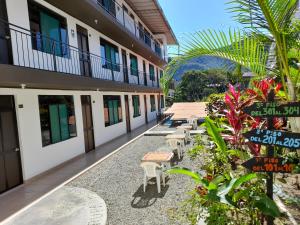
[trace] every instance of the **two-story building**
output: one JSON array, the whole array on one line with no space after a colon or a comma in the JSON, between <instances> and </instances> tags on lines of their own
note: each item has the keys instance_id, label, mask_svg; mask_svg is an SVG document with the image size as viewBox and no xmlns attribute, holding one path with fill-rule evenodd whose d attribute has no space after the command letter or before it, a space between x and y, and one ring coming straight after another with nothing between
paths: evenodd
<instances>
[{"instance_id":1,"label":"two-story building","mask_svg":"<svg viewBox=\"0 0 300 225\"><path fill-rule=\"evenodd\" d=\"M79 155L93 150L97 147L156 118L156 114L164 107L164 97L159 85L159 80L163 73L163 68L167 61L167 45L178 43L157 0L71 0L0 0L0 194L34 177Z\"/></svg>"}]
</instances>

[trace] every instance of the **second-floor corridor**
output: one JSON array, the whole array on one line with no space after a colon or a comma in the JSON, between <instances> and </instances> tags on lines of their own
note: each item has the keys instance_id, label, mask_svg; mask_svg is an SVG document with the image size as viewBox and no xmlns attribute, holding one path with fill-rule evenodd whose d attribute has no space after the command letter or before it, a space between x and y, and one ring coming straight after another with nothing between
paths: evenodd
<instances>
[{"instance_id":1,"label":"second-floor corridor","mask_svg":"<svg viewBox=\"0 0 300 225\"><path fill-rule=\"evenodd\" d=\"M113 44L107 37L103 38L100 33L96 33L85 26L78 25L79 21L74 21L70 24L70 18L65 14L60 14L29 0L28 5L29 24L28 28L8 22L8 13L6 9L5 0L1 0L0 15L0 44L1 48L0 59L0 64L8 64L16 66L28 68L74 75L84 77L107 80L151 87L159 87L159 79L163 71L150 62L147 61L146 69L142 63L144 60L133 52L119 45ZM27 23L25 17L23 25Z\"/></svg>"}]
</instances>

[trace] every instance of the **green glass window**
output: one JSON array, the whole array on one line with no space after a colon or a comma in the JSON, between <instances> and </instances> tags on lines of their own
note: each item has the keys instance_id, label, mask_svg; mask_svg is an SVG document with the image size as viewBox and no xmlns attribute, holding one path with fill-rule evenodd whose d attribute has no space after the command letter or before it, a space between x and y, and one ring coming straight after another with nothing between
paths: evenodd
<instances>
[{"instance_id":1,"label":"green glass window","mask_svg":"<svg viewBox=\"0 0 300 225\"><path fill-rule=\"evenodd\" d=\"M41 28L41 32L43 36L42 41L42 43L44 47L44 52L51 53L55 50L56 55L61 55L61 48L56 48L56 46L52 46L59 44L60 40L60 25L59 20L43 12L40 12L40 19L41 23L40 24ZM49 37L50 39L47 38Z\"/></svg>"},{"instance_id":2,"label":"green glass window","mask_svg":"<svg viewBox=\"0 0 300 225\"><path fill-rule=\"evenodd\" d=\"M160 70L160 78L164 77L163 76L163 70Z\"/></svg>"},{"instance_id":3,"label":"green glass window","mask_svg":"<svg viewBox=\"0 0 300 225\"><path fill-rule=\"evenodd\" d=\"M159 96L161 97L161 102L160 100L161 103L161 107L162 109L165 108L164 96L163 95Z\"/></svg>"},{"instance_id":4,"label":"green glass window","mask_svg":"<svg viewBox=\"0 0 300 225\"><path fill-rule=\"evenodd\" d=\"M130 67L131 75L138 76L138 64L137 57L131 54L130 55Z\"/></svg>"},{"instance_id":5,"label":"green glass window","mask_svg":"<svg viewBox=\"0 0 300 225\"><path fill-rule=\"evenodd\" d=\"M121 101L121 97L119 96L103 96L104 104L104 115L105 125L106 127L109 126L122 122L122 114Z\"/></svg>"},{"instance_id":6,"label":"green glass window","mask_svg":"<svg viewBox=\"0 0 300 225\"><path fill-rule=\"evenodd\" d=\"M103 58L102 63L102 67L105 68L120 72L120 63L119 52L118 47L108 42L103 39L100 39L101 57Z\"/></svg>"},{"instance_id":7,"label":"green glass window","mask_svg":"<svg viewBox=\"0 0 300 225\"><path fill-rule=\"evenodd\" d=\"M77 136L76 130L75 115L73 99L73 96L47 96L41 95L39 98L40 121L41 125L42 141L43 146L45 146L63 141L71 138Z\"/></svg>"},{"instance_id":8,"label":"green glass window","mask_svg":"<svg viewBox=\"0 0 300 225\"><path fill-rule=\"evenodd\" d=\"M156 111L155 98L155 96L154 95L150 95L150 100L151 108L151 112Z\"/></svg>"},{"instance_id":9,"label":"green glass window","mask_svg":"<svg viewBox=\"0 0 300 225\"><path fill-rule=\"evenodd\" d=\"M112 0L98 0L98 4L99 2L104 8L104 9L114 16L116 16L116 3Z\"/></svg>"},{"instance_id":10,"label":"green glass window","mask_svg":"<svg viewBox=\"0 0 300 225\"><path fill-rule=\"evenodd\" d=\"M44 7L31 1L29 3L29 10L30 26L32 33L33 31L32 38L32 43L33 49L58 56L69 56L68 38L67 31L66 19L58 15Z\"/></svg>"},{"instance_id":11,"label":"green glass window","mask_svg":"<svg viewBox=\"0 0 300 225\"><path fill-rule=\"evenodd\" d=\"M150 76L150 80L155 81L155 70L153 65L149 64L149 70Z\"/></svg>"},{"instance_id":12,"label":"green glass window","mask_svg":"<svg viewBox=\"0 0 300 225\"><path fill-rule=\"evenodd\" d=\"M141 115L140 106L140 97L137 95L133 95L132 98L133 107L134 111L133 117L139 117Z\"/></svg>"}]
</instances>

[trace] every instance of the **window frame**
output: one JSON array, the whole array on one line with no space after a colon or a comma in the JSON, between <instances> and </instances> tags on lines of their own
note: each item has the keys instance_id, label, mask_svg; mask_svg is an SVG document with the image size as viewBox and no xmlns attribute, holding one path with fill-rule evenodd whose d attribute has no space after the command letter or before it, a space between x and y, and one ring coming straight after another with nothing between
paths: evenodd
<instances>
[{"instance_id":1,"label":"window frame","mask_svg":"<svg viewBox=\"0 0 300 225\"><path fill-rule=\"evenodd\" d=\"M102 68L110 69L113 71L120 72L120 60L119 47L102 38L100 38L100 53L102 60L105 60L104 62L102 61ZM110 53L110 59L107 55L107 51L111 52ZM113 49L114 57L112 57L112 56L112 51ZM104 52L103 50L104 48Z\"/></svg>"},{"instance_id":2,"label":"window frame","mask_svg":"<svg viewBox=\"0 0 300 225\"><path fill-rule=\"evenodd\" d=\"M64 17L56 13L42 5L38 3L32 1L28 1L28 6L29 20L31 35L32 49L48 54L56 55L57 57L70 58L69 33L68 32L67 19ZM40 14L41 12L59 21L59 40L53 39L43 34L42 35L41 19ZM44 45L44 43L50 41L50 46L52 42L59 42L59 49L60 53L55 52L51 51L50 53ZM38 30L33 28L33 24L35 24L34 28L38 28ZM65 34L65 40L62 39Z\"/></svg>"},{"instance_id":3,"label":"window frame","mask_svg":"<svg viewBox=\"0 0 300 225\"><path fill-rule=\"evenodd\" d=\"M157 111L156 110L155 95L150 95L150 105L151 107L150 108L151 112Z\"/></svg>"},{"instance_id":4,"label":"window frame","mask_svg":"<svg viewBox=\"0 0 300 225\"><path fill-rule=\"evenodd\" d=\"M114 1L112 0L101 0L100 2L102 7L103 7L105 11L106 11L111 15L115 17L116 17L116 5Z\"/></svg>"},{"instance_id":5,"label":"window frame","mask_svg":"<svg viewBox=\"0 0 300 225\"><path fill-rule=\"evenodd\" d=\"M104 117L104 121L105 127L109 127L123 122L123 114L121 96L119 95L103 95L103 99ZM112 102L112 111L110 111L109 107L110 103L108 102ZM114 102L118 101L118 106L119 107L115 108ZM107 111L108 121L108 123L105 117L106 112L104 112ZM117 118L115 118L115 115L117 115ZM111 118L113 118L113 121L111 121ZM113 112L112 113L112 114L109 113ZM116 121L117 119L117 123Z\"/></svg>"},{"instance_id":6,"label":"window frame","mask_svg":"<svg viewBox=\"0 0 300 225\"><path fill-rule=\"evenodd\" d=\"M133 114L133 118L136 118L141 116L141 112L140 101L140 96L138 95L132 95L132 100ZM138 106L138 113L136 113L135 108L135 101L136 99L138 103L137 102Z\"/></svg>"},{"instance_id":7,"label":"window frame","mask_svg":"<svg viewBox=\"0 0 300 225\"><path fill-rule=\"evenodd\" d=\"M160 80L164 75L164 71L162 70L160 70Z\"/></svg>"},{"instance_id":8,"label":"window frame","mask_svg":"<svg viewBox=\"0 0 300 225\"><path fill-rule=\"evenodd\" d=\"M75 138L79 134L77 133L76 114L74 100L74 95L38 95L39 115L41 131L42 145L44 147L59 143ZM58 119L59 131L60 136L60 140L56 141L53 141L53 130L51 118L51 105L53 109L56 107ZM59 106L63 106L61 105L66 105L67 121L67 125L69 137L64 139L62 136L62 128L63 124L62 123L61 112ZM49 139L47 142L45 139L44 132L48 130L49 134ZM48 126L46 126L43 122L46 118ZM73 124L69 123L73 120ZM73 130L72 132L71 126L73 126Z\"/></svg>"},{"instance_id":9,"label":"window frame","mask_svg":"<svg viewBox=\"0 0 300 225\"><path fill-rule=\"evenodd\" d=\"M155 81L155 69L154 65L150 64L149 65L149 76L151 81ZM153 70L153 74L151 73Z\"/></svg>"},{"instance_id":10,"label":"window frame","mask_svg":"<svg viewBox=\"0 0 300 225\"><path fill-rule=\"evenodd\" d=\"M160 95L160 101L161 107L160 105L161 109L163 109L165 108L165 102L164 95Z\"/></svg>"},{"instance_id":11,"label":"window frame","mask_svg":"<svg viewBox=\"0 0 300 225\"><path fill-rule=\"evenodd\" d=\"M132 54L130 54L130 74L133 76L138 76L138 60L137 56L136 56ZM136 68L133 68L132 58L133 59L136 61Z\"/></svg>"}]
</instances>

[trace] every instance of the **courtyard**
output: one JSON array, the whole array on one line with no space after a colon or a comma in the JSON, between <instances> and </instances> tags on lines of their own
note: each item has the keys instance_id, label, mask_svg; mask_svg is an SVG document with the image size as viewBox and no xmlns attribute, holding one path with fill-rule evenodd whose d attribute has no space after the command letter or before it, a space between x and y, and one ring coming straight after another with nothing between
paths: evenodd
<instances>
[{"instance_id":1,"label":"courtyard","mask_svg":"<svg viewBox=\"0 0 300 225\"><path fill-rule=\"evenodd\" d=\"M104 200L107 208L107 218L106 224L113 225L126 225L130 224L135 225L147 224L164 225L183 224L183 222L173 219L180 202L187 198L187 190L193 187L191 180L187 177L179 175L171 175L167 177L165 187L162 186L161 193L158 193L155 179L150 180L145 193L143 190L143 179L144 171L140 166L141 160L147 152L157 151L161 147L166 145L165 136L140 136L132 142L96 165L58 190L27 209L16 216L5 224L17 225L28 224L100 224L102 219L99 213L104 212L105 215L105 209L101 209L98 203L99 209L97 213L93 212L89 202L78 198L86 193L100 197ZM188 167L195 165L185 153L191 145L187 144L184 149L184 156L180 160L175 156L171 165L183 167ZM164 130L175 130L166 126L157 126L150 130L160 131ZM87 211L84 216L83 211ZM59 215L56 212L61 211ZM64 209L63 213L60 209Z\"/></svg>"}]
</instances>

